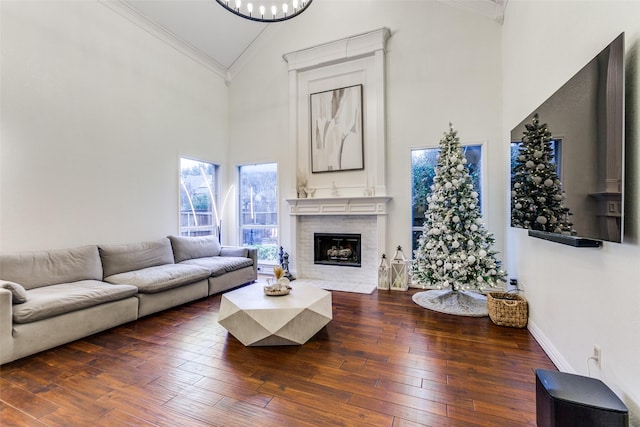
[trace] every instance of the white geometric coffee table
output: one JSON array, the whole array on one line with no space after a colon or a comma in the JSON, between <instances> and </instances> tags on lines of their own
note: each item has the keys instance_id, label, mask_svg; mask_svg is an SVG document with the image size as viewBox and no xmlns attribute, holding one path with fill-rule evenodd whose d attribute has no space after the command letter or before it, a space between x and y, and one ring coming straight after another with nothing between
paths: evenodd
<instances>
[{"instance_id":1,"label":"white geometric coffee table","mask_svg":"<svg viewBox=\"0 0 640 427\"><path fill-rule=\"evenodd\" d=\"M296 285L294 280L290 294L283 296L266 296L263 291L264 283L257 283L240 288L222 295L218 319L218 323L226 329L245 346L302 345L332 320L332 301L330 292L304 284Z\"/></svg>"}]
</instances>

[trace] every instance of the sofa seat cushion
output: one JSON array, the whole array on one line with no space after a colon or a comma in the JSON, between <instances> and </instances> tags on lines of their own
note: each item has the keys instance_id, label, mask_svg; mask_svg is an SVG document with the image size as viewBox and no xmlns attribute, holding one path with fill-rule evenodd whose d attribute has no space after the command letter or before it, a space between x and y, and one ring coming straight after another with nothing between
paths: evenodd
<instances>
[{"instance_id":1,"label":"sofa seat cushion","mask_svg":"<svg viewBox=\"0 0 640 427\"><path fill-rule=\"evenodd\" d=\"M253 261L251 258L226 256L219 256L215 257L209 257L186 260L180 263L179 265L187 264L200 266L209 269L211 276L216 277L224 274L230 272L253 266Z\"/></svg>"},{"instance_id":2,"label":"sofa seat cushion","mask_svg":"<svg viewBox=\"0 0 640 427\"><path fill-rule=\"evenodd\" d=\"M171 264L144 268L139 270L121 273L109 276L104 279L107 283L122 284L129 284L137 287L140 293L156 293L175 288L208 278L210 274L209 270L205 268L191 265Z\"/></svg>"},{"instance_id":3,"label":"sofa seat cushion","mask_svg":"<svg viewBox=\"0 0 640 427\"><path fill-rule=\"evenodd\" d=\"M28 298L25 303L13 306L13 322L18 323L28 323L49 318L66 313L79 310L109 302L121 300L136 295L138 291L135 286L125 285L113 285L94 280L84 280L75 282L53 285L27 290Z\"/></svg>"}]
</instances>

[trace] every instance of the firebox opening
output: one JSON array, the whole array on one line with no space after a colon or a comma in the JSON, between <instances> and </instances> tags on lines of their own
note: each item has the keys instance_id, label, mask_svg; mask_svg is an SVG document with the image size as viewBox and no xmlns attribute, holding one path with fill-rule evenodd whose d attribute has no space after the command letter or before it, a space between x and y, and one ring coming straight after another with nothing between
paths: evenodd
<instances>
[{"instance_id":1,"label":"firebox opening","mask_svg":"<svg viewBox=\"0 0 640 427\"><path fill-rule=\"evenodd\" d=\"M314 264L334 265L343 266L361 267L361 234L314 233Z\"/></svg>"}]
</instances>

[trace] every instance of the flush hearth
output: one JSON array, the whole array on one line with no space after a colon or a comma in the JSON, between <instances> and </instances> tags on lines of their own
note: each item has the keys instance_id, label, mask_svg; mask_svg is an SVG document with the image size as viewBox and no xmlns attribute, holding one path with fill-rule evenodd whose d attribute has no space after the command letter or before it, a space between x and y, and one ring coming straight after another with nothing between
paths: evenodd
<instances>
[{"instance_id":1,"label":"flush hearth","mask_svg":"<svg viewBox=\"0 0 640 427\"><path fill-rule=\"evenodd\" d=\"M361 267L361 234L329 233L314 233L314 264L356 267Z\"/></svg>"}]
</instances>

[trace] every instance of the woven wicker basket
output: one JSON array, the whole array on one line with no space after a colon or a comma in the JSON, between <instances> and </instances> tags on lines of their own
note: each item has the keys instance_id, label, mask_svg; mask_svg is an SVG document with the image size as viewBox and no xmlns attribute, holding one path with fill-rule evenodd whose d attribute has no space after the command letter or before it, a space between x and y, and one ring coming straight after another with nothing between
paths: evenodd
<instances>
[{"instance_id":1,"label":"woven wicker basket","mask_svg":"<svg viewBox=\"0 0 640 427\"><path fill-rule=\"evenodd\" d=\"M522 328L527 325L528 313L528 305L525 298L516 294L505 292L491 292L487 294L487 303L489 316L493 323L500 326L504 326Z\"/></svg>"}]
</instances>

